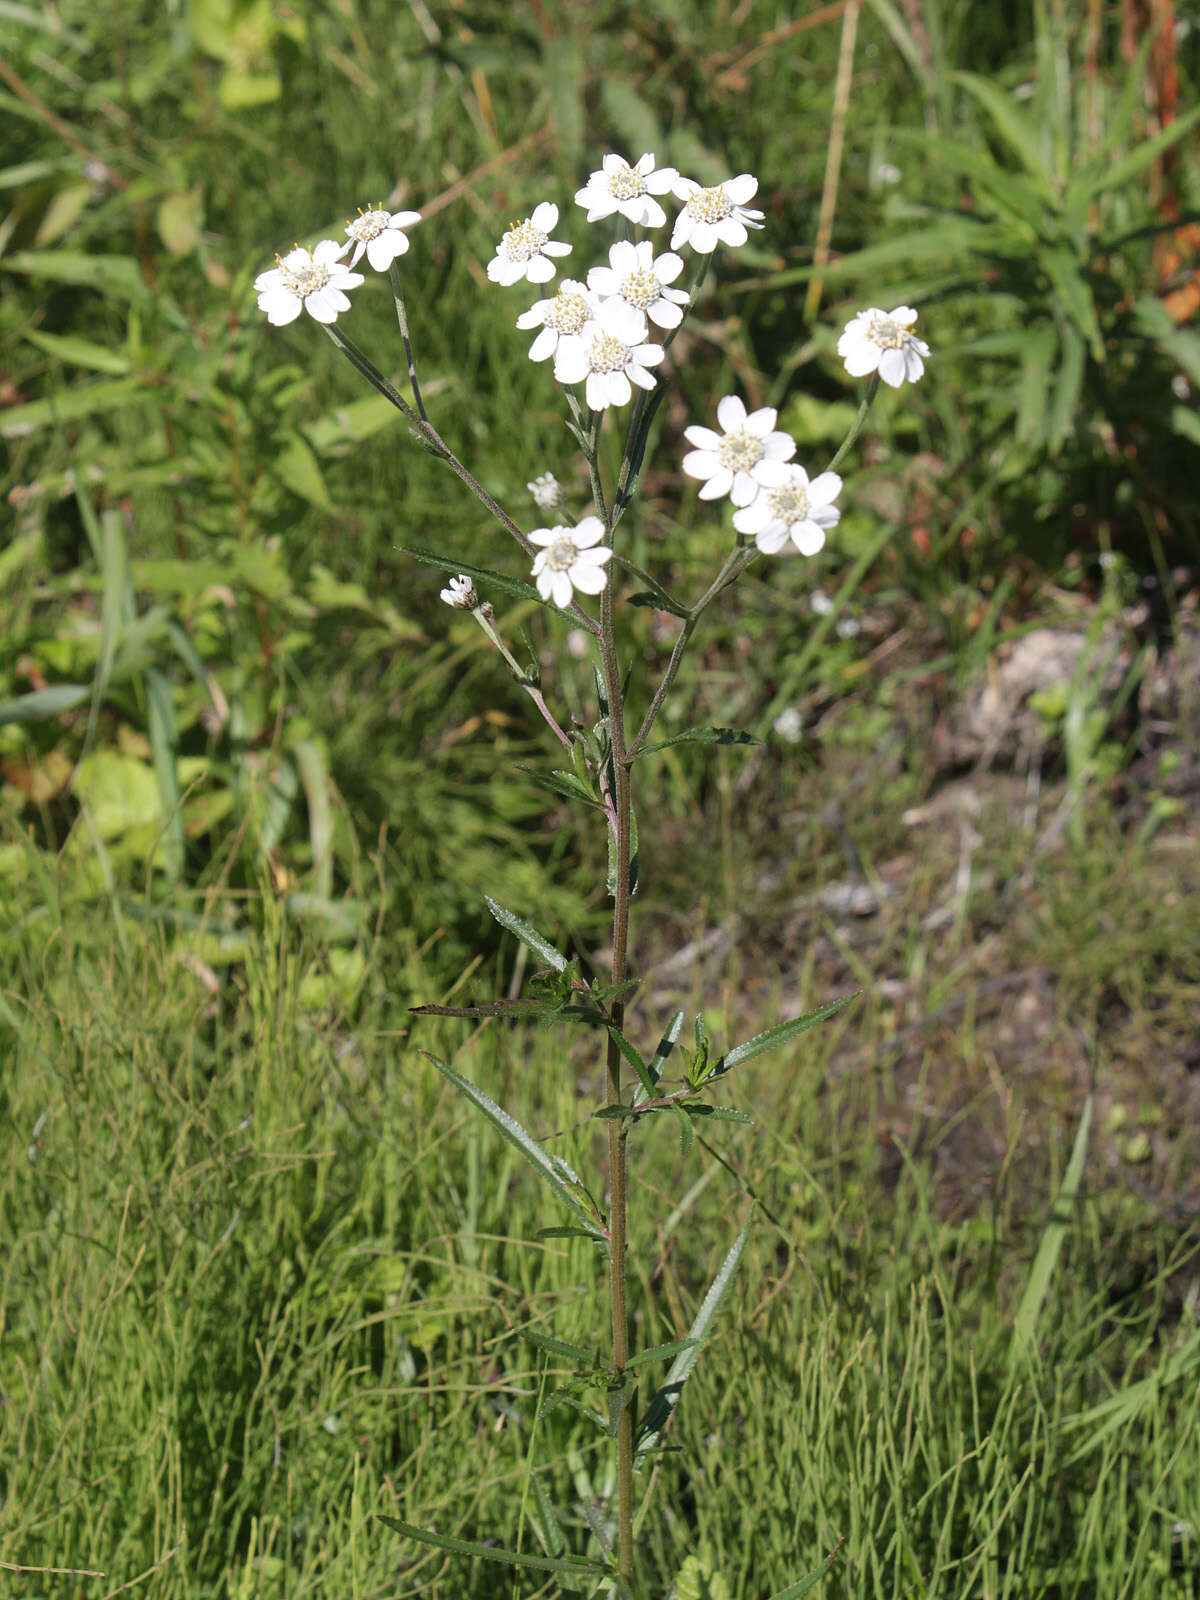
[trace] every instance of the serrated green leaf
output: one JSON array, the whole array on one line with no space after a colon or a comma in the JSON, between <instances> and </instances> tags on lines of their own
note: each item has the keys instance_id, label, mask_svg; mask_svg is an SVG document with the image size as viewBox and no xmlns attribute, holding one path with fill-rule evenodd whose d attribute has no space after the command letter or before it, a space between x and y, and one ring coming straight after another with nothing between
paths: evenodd
<instances>
[{"instance_id":1,"label":"serrated green leaf","mask_svg":"<svg viewBox=\"0 0 1200 1600\"><path fill-rule=\"evenodd\" d=\"M704 1102L678 1101L678 1108L691 1119L696 1120L730 1121L749 1124L754 1120L750 1114L730 1107L715 1106Z\"/></svg>"},{"instance_id":2,"label":"serrated green leaf","mask_svg":"<svg viewBox=\"0 0 1200 1600\"><path fill-rule=\"evenodd\" d=\"M662 592L640 591L627 596L628 603L637 607L664 611L681 618L686 619L688 615L687 609L680 603L667 596Z\"/></svg>"},{"instance_id":3,"label":"serrated green leaf","mask_svg":"<svg viewBox=\"0 0 1200 1600\"><path fill-rule=\"evenodd\" d=\"M720 1058L704 1081L711 1082L746 1062L788 1041L822 1022L840 1010L862 991L855 991L790 1021L780 1024L736 1046Z\"/></svg>"},{"instance_id":4,"label":"serrated green leaf","mask_svg":"<svg viewBox=\"0 0 1200 1600\"><path fill-rule=\"evenodd\" d=\"M517 599L529 600L565 616L571 615L544 601L533 586L502 573L470 564L458 558L446 558L418 548L397 544L397 549L421 563L454 575L463 574L473 579L476 583L490 586Z\"/></svg>"},{"instance_id":5,"label":"serrated green leaf","mask_svg":"<svg viewBox=\"0 0 1200 1600\"><path fill-rule=\"evenodd\" d=\"M632 1357L626 1364L627 1370L655 1361L669 1359L692 1347L694 1341L685 1339L660 1346L649 1348Z\"/></svg>"},{"instance_id":6,"label":"serrated green leaf","mask_svg":"<svg viewBox=\"0 0 1200 1600\"><path fill-rule=\"evenodd\" d=\"M828 1557L807 1575L770 1598L770 1600L800 1600L800 1597L809 1592L831 1568L841 1547L842 1539L838 1543Z\"/></svg>"},{"instance_id":7,"label":"serrated green leaf","mask_svg":"<svg viewBox=\"0 0 1200 1600\"><path fill-rule=\"evenodd\" d=\"M607 1569L603 1565L580 1558L561 1558L540 1557L501 1549L491 1545L470 1542L422 1529L382 1513L376 1513L378 1519L390 1528L406 1537L449 1553L476 1558L497 1563L571 1575L606 1575Z\"/></svg>"},{"instance_id":8,"label":"serrated green leaf","mask_svg":"<svg viewBox=\"0 0 1200 1600\"><path fill-rule=\"evenodd\" d=\"M742 730L714 727L693 727L662 741L639 748L635 755L635 759L648 754L677 745L688 743L725 746L754 746L763 743L760 739Z\"/></svg>"},{"instance_id":9,"label":"serrated green leaf","mask_svg":"<svg viewBox=\"0 0 1200 1600\"><path fill-rule=\"evenodd\" d=\"M580 1179L561 1158L549 1155L523 1126L475 1085L430 1053L422 1052L444 1078L460 1090L522 1156L562 1203L593 1237L601 1239L605 1236L582 1198L586 1193Z\"/></svg>"},{"instance_id":10,"label":"serrated green leaf","mask_svg":"<svg viewBox=\"0 0 1200 1600\"><path fill-rule=\"evenodd\" d=\"M652 1096L655 1092L655 1083L643 1058L622 1032L610 1023L607 1030L618 1047L621 1054L633 1069L647 1095Z\"/></svg>"},{"instance_id":11,"label":"serrated green leaf","mask_svg":"<svg viewBox=\"0 0 1200 1600\"><path fill-rule=\"evenodd\" d=\"M695 1135L691 1120L687 1117L676 1103L672 1102L670 1108L678 1119L679 1125L681 1152L681 1159L689 1156L694 1145Z\"/></svg>"},{"instance_id":12,"label":"serrated green leaf","mask_svg":"<svg viewBox=\"0 0 1200 1600\"><path fill-rule=\"evenodd\" d=\"M687 1335L688 1347L676 1358L663 1383L649 1404L639 1429L635 1451L639 1456L654 1448L680 1399L684 1385L694 1368L718 1311L727 1293L751 1233L753 1217L751 1213L708 1290Z\"/></svg>"},{"instance_id":13,"label":"serrated green leaf","mask_svg":"<svg viewBox=\"0 0 1200 1600\"><path fill-rule=\"evenodd\" d=\"M582 1347L541 1334L529 1329L523 1329L520 1336L547 1354L560 1356L590 1370L596 1366L596 1354L594 1350L587 1350Z\"/></svg>"},{"instance_id":14,"label":"serrated green leaf","mask_svg":"<svg viewBox=\"0 0 1200 1600\"><path fill-rule=\"evenodd\" d=\"M542 787L566 799L581 800L592 808L603 811L604 807L581 778L562 769L555 769L547 774L527 764L514 762L515 769L526 774Z\"/></svg>"},{"instance_id":15,"label":"serrated green leaf","mask_svg":"<svg viewBox=\"0 0 1200 1600\"><path fill-rule=\"evenodd\" d=\"M539 960L557 972L563 972L567 966L567 958L557 951L552 944L513 912L500 905L489 897L485 895L485 903L496 921L511 932L537 956Z\"/></svg>"},{"instance_id":16,"label":"serrated green leaf","mask_svg":"<svg viewBox=\"0 0 1200 1600\"><path fill-rule=\"evenodd\" d=\"M629 890L631 896L637 892L638 872L638 831L636 815L631 807L630 814L630 857ZM615 898L617 874L616 839L614 829L610 826L607 831L608 853L607 890L610 897Z\"/></svg>"},{"instance_id":17,"label":"serrated green leaf","mask_svg":"<svg viewBox=\"0 0 1200 1600\"><path fill-rule=\"evenodd\" d=\"M653 1058L649 1064L649 1071L656 1087L661 1078L666 1062L674 1049L682 1029L685 1013L681 1010L675 1013L660 1039Z\"/></svg>"}]
</instances>

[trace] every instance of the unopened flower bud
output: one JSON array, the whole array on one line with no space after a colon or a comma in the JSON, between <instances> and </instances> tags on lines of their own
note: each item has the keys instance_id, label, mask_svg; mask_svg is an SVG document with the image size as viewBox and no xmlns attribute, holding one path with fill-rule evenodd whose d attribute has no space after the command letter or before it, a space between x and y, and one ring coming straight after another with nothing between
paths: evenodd
<instances>
[{"instance_id":1,"label":"unopened flower bud","mask_svg":"<svg viewBox=\"0 0 1200 1600\"><path fill-rule=\"evenodd\" d=\"M540 510L553 510L565 504L565 491L552 473L546 472L525 485Z\"/></svg>"},{"instance_id":2,"label":"unopened flower bud","mask_svg":"<svg viewBox=\"0 0 1200 1600\"><path fill-rule=\"evenodd\" d=\"M440 599L448 605L457 609L474 611L479 605L479 598L470 578L464 575L460 575L451 579L446 587L440 591Z\"/></svg>"}]
</instances>

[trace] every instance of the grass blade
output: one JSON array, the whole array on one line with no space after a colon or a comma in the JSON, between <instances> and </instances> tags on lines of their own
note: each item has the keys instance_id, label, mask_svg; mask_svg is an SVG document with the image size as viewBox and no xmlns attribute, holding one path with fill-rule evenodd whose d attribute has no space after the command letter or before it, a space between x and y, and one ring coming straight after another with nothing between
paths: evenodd
<instances>
[{"instance_id":1,"label":"grass blade","mask_svg":"<svg viewBox=\"0 0 1200 1600\"><path fill-rule=\"evenodd\" d=\"M1066 1173L1052 1209L1051 1218L1042 1237L1015 1320L1010 1351L1010 1361L1031 1347L1038 1319L1048 1291L1067 1230L1073 1218L1075 1203L1083 1173L1095 1099L1088 1094Z\"/></svg>"}]
</instances>

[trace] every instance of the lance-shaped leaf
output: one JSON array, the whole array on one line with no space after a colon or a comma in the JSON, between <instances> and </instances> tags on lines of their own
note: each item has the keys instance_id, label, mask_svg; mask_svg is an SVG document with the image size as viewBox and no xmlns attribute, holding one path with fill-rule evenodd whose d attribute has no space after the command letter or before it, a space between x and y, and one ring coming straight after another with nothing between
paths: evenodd
<instances>
[{"instance_id":1,"label":"lance-shaped leaf","mask_svg":"<svg viewBox=\"0 0 1200 1600\"><path fill-rule=\"evenodd\" d=\"M520 1336L547 1354L570 1360L590 1370L596 1366L596 1353L579 1346L541 1334L525 1328Z\"/></svg>"},{"instance_id":2,"label":"lance-shaped leaf","mask_svg":"<svg viewBox=\"0 0 1200 1600\"><path fill-rule=\"evenodd\" d=\"M382 1513L377 1513L379 1520L395 1531L406 1537L449 1553L472 1557L503 1564L571 1575L606 1575L608 1570L604 1565L579 1558L560 1558L540 1557L455 1538L417 1527Z\"/></svg>"},{"instance_id":3,"label":"lance-shaped leaf","mask_svg":"<svg viewBox=\"0 0 1200 1600\"><path fill-rule=\"evenodd\" d=\"M776 1593L770 1600L799 1600L830 1570L840 1550L843 1540L839 1539L838 1543L828 1557L811 1572L785 1589Z\"/></svg>"},{"instance_id":4,"label":"lance-shaped leaf","mask_svg":"<svg viewBox=\"0 0 1200 1600\"><path fill-rule=\"evenodd\" d=\"M687 743L726 746L752 746L761 744L761 740L742 730L717 727L693 727L662 741L643 746L636 751L633 759L674 746Z\"/></svg>"},{"instance_id":5,"label":"lance-shaped leaf","mask_svg":"<svg viewBox=\"0 0 1200 1600\"><path fill-rule=\"evenodd\" d=\"M719 1059L703 1081L709 1083L749 1060L779 1046L820 1023L840 1010L862 991L855 991L808 1013L770 1029L733 1048Z\"/></svg>"},{"instance_id":6,"label":"lance-shaped leaf","mask_svg":"<svg viewBox=\"0 0 1200 1600\"><path fill-rule=\"evenodd\" d=\"M632 1357L625 1365L629 1369L655 1361L669 1359L688 1349L692 1348L695 1342L691 1339L685 1339L645 1350Z\"/></svg>"},{"instance_id":7,"label":"lance-shaped leaf","mask_svg":"<svg viewBox=\"0 0 1200 1600\"><path fill-rule=\"evenodd\" d=\"M486 903L495 920L517 936L547 966L558 972L564 971L567 965L567 958L557 951L551 943L514 913L500 905L489 897L485 896Z\"/></svg>"},{"instance_id":8,"label":"lance-shaped leaf","mask_svg":"<svg viewBox=\"0 0 1200 1600\"><path fill-rule=\"evenodd\" d=\"M684 1011L678 1011L670 1021L661 1038L652 1059L647 1066L653 1087L649 1094L655 1093L666 1063L678 1040L684 1020ZM635 1096L635 1106L641 1098L640 1093Z\"/></svg>"},{"instance_id":9,"label":"lance-shaped leaf","mask_svg":"<svg viewBox=\"0 0 1200 1600\"><path fill-rule=\"evenodd\" d=\"M604 810L603 805L590 788L577 774L559 768L547 773L523 763L515 763L515 768L528 776L540 786L564 798L582 801L593 809Z\"/></svg>"},{"instance_id":10,"label":"lance-shaped leaf","mask_svg":"<svg viewBox=\"0 0 1200 1600\"><path fill-rule=\"evenodd\" d=\"M627 1040L622 1032L610 1023L608 1027L608 1032L618 1047L621 1054L633 1069L643 1089L648 1096L654 1094L656 1082L641 1055L631 1043Z\"/></svg>"},{"instance_id":11,"label":"lance-shaped leaf","mask_svg":"<svg viewBox=\"0 0 1200 1600\"><path fill-rule=\"evenodd\" d=\"M493 1124L505 1139L513 1145L593 1238L603 1240L605 1235L580 1179L562 1159L548 1154L526 1129L475 1085L428 1052L422 1052L445 1078L459 1089Z\"/></svg>"},{"instance_id":12,"label":"lance-shaped leaf","mask_svg":"<svg viewBox=\"0 0 1200 1600\"><path fill-rule=\"evenodd\" d=\"M472 565L458 558L447 558L419 548L397 544L396 548L421 563L453 575L464 574L480 584L496 589L517 599L532 601L539 606L544 604L537 590L532 585L494 570ZM549 609L559 609L550 605Z\"/></svg>"},{"instance_id":13,"label":"lance-shaped leaf","mask_svg":"<svg viewBox=\"0 0 1200 1600\"><path fill-rule=\"evenodd\" d=\"M747 1244L753 1223L752 1213L734 1243L712 1283L689 1330L688 1347L675 1359L662 1385L649 1404L638 1432L636 1454L640 1456L656 1445L680 1398L684 1384L694 1367Z\"/></svg>"}]
</instances>

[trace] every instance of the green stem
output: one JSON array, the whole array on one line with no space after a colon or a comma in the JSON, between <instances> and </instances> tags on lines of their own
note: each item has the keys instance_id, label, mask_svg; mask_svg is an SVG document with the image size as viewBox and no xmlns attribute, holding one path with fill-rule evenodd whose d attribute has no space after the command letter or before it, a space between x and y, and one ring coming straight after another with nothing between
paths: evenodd
<instances>
[{"instance_id":1,"label":"green stem","mask_svg":"<svg viewBox=\"0 0 1200 1600\"><path fill-rule=\"evenodd\" d=\"M626 981L630 915L632 814L631 779L627 749L622 681L614 628L614 584L611 577L601 594L601 615L598 639L605 698L607 702L612 781L609 821L613 831L614 895L611 980L615 986ZM609 1254L609 1281L613 1366L616 1381L623 1382L630 1355L627 1279L627 1130L621 1117L608 1120ZM627 1404L621 1409L617 1430L618 1527L617 1532L618 1571L622 1590L634 1595L633 1503L634 1499L633 1408ZM607 508L598 463L598 428L593 417L591 428L579 432L588 442L585 449L596 507L603 518L610 544L616 515ZM610 1031L606 1044L606 1106L622 1104L621 1053ZM611 1020L616 1031L624 1030L625 1003L619 998L612 1003Z\"/></svg>"},{"instance_id":2,"label":"green stem","mask_svg":"<svg viewBox=\"0 0 1200 1600\"><path fill-rule=\"evenodd\" d=\"M411 389L418 414L423 421L428 421L419 385L407 320L406 309L401 290L401 283L399 271L395 261L389 264L389 277L408 368Z\"/></svg>"},{"instance_id":3,"label":"green stem","mask_svg":"<svg viewBox=\"0 0 1200 1600\"><path fill-rule=\"evenodd\" d=\"M531 557L537 555L537 548L499 504L483 487L447 445L428 418L419 415L358 348L334 325L323 325L331 340L363 376L406 417L419 437L433 453L443 460L492 515ZM599 635L599 624L574 601L570 610L582 627L594 636Z\"/></svg>"},{"instance_id":4,"label":"green stem","mask_svg":"<svg viewBox=\"0 0 1200 1600\"><path fill-rule=\"evenodd\" d=\"M825 470L830 471L836 470L856 440L864 425L869 411L878 390L880 380L877 372L871 376L866 393L848 433L846 437Z\"/></svg>"}]
</instances>

